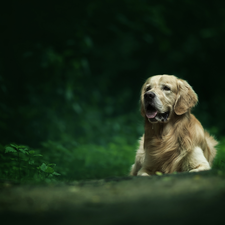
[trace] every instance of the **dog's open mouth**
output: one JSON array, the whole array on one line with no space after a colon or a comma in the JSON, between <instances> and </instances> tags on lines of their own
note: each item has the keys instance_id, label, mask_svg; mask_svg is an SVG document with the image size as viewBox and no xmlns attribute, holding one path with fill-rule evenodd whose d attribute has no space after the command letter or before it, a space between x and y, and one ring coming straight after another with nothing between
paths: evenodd
<instances>
[{"instance_id":1,"label":"dog's open mouth","mask_svg":"<svg viewBox=\"0 0 225 225\"><path fill-rule=\"evenodd\" d=\"M146 108L146 115L148 119L152 122L160 121L161 122L166 122L169 116L169 111L164 113L159 113L157 109L153 106L149 104Z\"/></svg>"}]
</instances>

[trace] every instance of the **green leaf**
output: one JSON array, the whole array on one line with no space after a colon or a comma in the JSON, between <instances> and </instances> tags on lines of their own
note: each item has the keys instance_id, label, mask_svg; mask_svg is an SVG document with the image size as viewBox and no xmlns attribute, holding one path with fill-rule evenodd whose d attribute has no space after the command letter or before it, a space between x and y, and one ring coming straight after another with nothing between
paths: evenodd
<instances>
[{"instance_id":1,"label":"green leaf","mask_svg":"<svg viewBox=\"0 0 225 225\"><path fill-rule=\"evenodd\" d=\"M28 164L29 163L31 165L35 164L34 163L34 160L29 160Z\"/></svg>"},{"instance_id":2,"label":"green leaf","mask_svg":"<svg viewBox=\"0 0 225 225\"><path fill-rule=\"evenodd\" d=\"M31 154L34 154L35 152L36 151L32 150L28 152Z\"/></svg>"},{"instance_id":3,"label":"green leaf","mask_svg":"<svg viewBox=\"0 0 225 225\"><path fill-rule=\"evenodd\" d=\"M18 148L19 146L15 144L10 144L11 147Z\"/></svg>"},{"instance_id":4,"label":"green leaf","mask_svg":"<svg viewBox=\"0 0 225 225\"><path fill-rule=\"evenodd\" d=\"M54 172L51 174L59 176L60 175L62 175L56 172Z\"/></svg>"},{"instance_id":5,"label":"green leaf","mask_svg":"<svg viewBox=\"0 0 225 225\"><path fill-rule=\"evenodd\" d=\"M157 171L155 174L159 176L162 176L164 174L161 172Z\"/></svg>"},{"instance_id":6,"label":"green leaf","mask_svg":"<svg viewBox=\"0 0 225 225\"><path fill-rule=\"evenodd\" d=\"M37 156L44 156L40 154L34 154L36 155L32 155L36 157Z\"/></svg>"},{"instance_id":7,"label":"green leaf","mask_svg":"<svg viewBox=\"0 0 225 225\"><path fill-rule=\"evenodd\" d=\"M16 153L17 151L13 148L8 146L8 147L5 148L5 153L12 152Z\"/></svg>"},{"instance_id":8,"label":"green leaf","mask_svg":"<svg viewBox=\"0 0 225 225\"><path fill-rule=\"evenodd\" d=\"M51 166L55 167L57 165L55 164L48 164L48 166Z\"/></svg>"},{"instance_id":9,"label":"green leaf","mask_svg":"<svg viewBox=\"0 0 225 225\"><path fill-rule=\"evenodd\" d=\"M29 153L22 149L20 149L18 150L25 154L29 154Z\"/></svg>"},{"instance_id":10,"label":"green leaf","mask_svg":"<svg viewBox=\"0 0 225 225\"><path fill-rule=\"evenodd\" d=\"M45 172L47 168L46 164L44 163L42 163L42 165L40 167L41 170Z\"/></svg>"},{"instance_id":11,"label":"green leaf","mask_svg":"<svg viewBox=\"0 0 225 225\"><path fill-rule=\"evenodd\" d=\"M45 171L46 173L50 173L50 174L54 173L54 169L48 166L46 170Z\"/></svg>"},{"instance_id":12,"label":"green leaf","mask_svg":"<svg viewBox=\"0 0 225 225\"><path fill-rule=\"evenodd\" d=\"M25 146L16 146L20 149L22 149L26 151L29 149Z\"/></svg>"}]
</instances>

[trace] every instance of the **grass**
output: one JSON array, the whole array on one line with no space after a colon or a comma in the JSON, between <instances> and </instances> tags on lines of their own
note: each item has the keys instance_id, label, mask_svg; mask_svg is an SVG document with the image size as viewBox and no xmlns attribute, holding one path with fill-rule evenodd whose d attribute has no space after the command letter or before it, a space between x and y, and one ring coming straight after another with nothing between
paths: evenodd
<instances>
[{"instance_id":1,"label":"grass","mask_svg":"<svg viewBox=\"0 0 225 225\"><path fill-rule=\"evenodd\" d=\"M60 142L49 141L42 143L42 149L34 150L26 146L11 144L7 146L0 146L0 157L1 161L0 168L0 179L5 180L11 180L19 182L41 182L64 181L95 179L99 179L108 177L123 176L127 176L131 166L134 162L135 152L137 144L128 143L124 138L115 138L114 141L104 145L93 144L87 143L79 144L76 142ZM213 164L213 169L225 170L225 137L219 141L217 154Z\"/></svg>"},{"instance_id":2,"label":"grass","mask_svg":"<svg viewBox=\"0 0 225 225\"><path fill-rule=\"evenodd\" d=\"M217 147L217 154L215 158L213 163L213 167L214 169L225 170L225 138L222 138L219 142L218 146Z\"/></svg>"}]
</instances>

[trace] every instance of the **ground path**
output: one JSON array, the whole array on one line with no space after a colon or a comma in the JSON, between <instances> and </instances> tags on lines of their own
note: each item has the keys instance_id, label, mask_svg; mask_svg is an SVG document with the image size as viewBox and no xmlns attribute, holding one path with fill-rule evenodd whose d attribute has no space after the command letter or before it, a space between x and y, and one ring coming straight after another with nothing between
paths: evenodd
<instances>
[{"instance_id":1,"label":"ground path","mask_svg":"<svg viewBox=\"0 0 225 225\"><path fill-rule=\"evenodd\" d=\"M225 174L220 171L209 171L198 173L184 173L173 175L169 175L146 177L125 177L90 181L74 182L67 184L35 185L14 185L2 182L0 186L0 218L4 225L9 224L54 225L62 224L67 225L73 224L108 225L115 224L119 225L144 224L152 225L157 224L178 224L182 225L189 224L225 224Z\"/></svg>"}]
</instances>

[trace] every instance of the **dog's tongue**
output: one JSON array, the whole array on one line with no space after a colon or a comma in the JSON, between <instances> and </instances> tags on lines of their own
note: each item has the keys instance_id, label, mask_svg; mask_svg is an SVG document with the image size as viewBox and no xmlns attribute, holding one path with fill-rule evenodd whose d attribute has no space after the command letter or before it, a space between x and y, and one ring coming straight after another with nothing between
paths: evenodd
<instances>
[{"instance_id":1,"label":"dog's tongue","mask_svg":"<svg viewBox=\"0 0 225 225\"><path fill-rule=\"evenodd\" d=\"M157 111L150 111L152 112L147 112L146 114L147 118L153 118L157 115Z\"/></svg>"}]
</instances>

